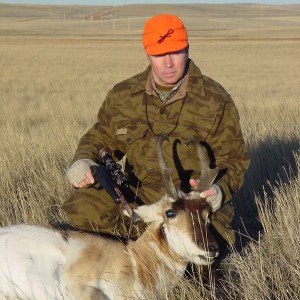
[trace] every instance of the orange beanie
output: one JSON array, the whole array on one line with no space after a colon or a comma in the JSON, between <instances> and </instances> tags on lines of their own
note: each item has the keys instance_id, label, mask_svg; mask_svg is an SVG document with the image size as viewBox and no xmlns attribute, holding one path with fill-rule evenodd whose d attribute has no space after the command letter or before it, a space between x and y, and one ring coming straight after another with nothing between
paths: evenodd
<instances>
[{"instance_id":1,"label":"orange beanie","mask_svg":"<svg viewBox=\"0 0 300 300\"><path fill-rule=\"evenodd\" d=\"M145 23L143 37L142 35L142 40L144 48L147 54L152 55L158 55L163 54L168 52L172 52L181 50L188 46L188 42L187 31L183 23L177 16L173 15L164 14L160 14L151 18Z\"/></svg>"}]
</instances>

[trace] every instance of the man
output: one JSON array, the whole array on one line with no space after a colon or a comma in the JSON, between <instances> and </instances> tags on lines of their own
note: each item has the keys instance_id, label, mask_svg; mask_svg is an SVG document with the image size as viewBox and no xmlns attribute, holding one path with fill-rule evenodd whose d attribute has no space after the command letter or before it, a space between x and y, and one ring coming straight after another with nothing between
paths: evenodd
<instances>
[{"instance_id":1,"label":"man","mask_svg":"<svg viewBox=\"0 0 300 300\"><path fill-rule=\"evenodd\" d=\"M146 70L114 86L107 96L98 113L98 122L81 138L68 174L69 180L76 189L63 206L72 224L80 229L126 235L126 223L119 206L114 204L107 192L96 185L89 167L100 162L99 149L104 148L110 151L116 160L121 159L126 154L129 183L134 196L129 199L134 207L142 202L149 204L158 200L165 192L157 160L157 136L164 134L169 137L169 142L164 143L164 153L167 164L172 171L172 179L176 187L187 192L197 186L200 168L195 147L186 145L187 140L194 139L205 142L216 165L220 170L214 185L201 195L210 204L212 213L212 224L219 239L231 244L235 240L230 224L234 213L231 198L232 194L242 186L244 174L249 164L248 156L241 132L237 109L229 94L215 81L201 74L199 69L189 57L189 49L187 33L183 23L177 16L161 14L149 19L145 25L142 40L150 65Z\"/></svg>"}]
</instances>

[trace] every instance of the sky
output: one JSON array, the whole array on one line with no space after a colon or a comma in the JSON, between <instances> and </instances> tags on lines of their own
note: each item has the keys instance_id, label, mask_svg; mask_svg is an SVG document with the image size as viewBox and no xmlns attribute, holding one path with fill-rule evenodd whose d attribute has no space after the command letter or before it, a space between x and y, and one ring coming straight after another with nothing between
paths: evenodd
<instances>
[{"instance_id":1,"label":"sky","mask_svg":"<svg viewBox=\"0 0 300 300\"><path fill-rule=\"evenodd\" d=\"M276 5L277 4L300 4L300 0L288 0L284 1L280 0L214 0L210 1L202 0L11 0L5 1L0 0L0 3L11 3L26 4L24 3L33 4L67 4L67 5L71 4L94 5L115 5L138 4L156 4L160 3L175 4L200 3L212 3L216 4L231 3L253 3L272 4Z\"/></svg>"}]
</instances>

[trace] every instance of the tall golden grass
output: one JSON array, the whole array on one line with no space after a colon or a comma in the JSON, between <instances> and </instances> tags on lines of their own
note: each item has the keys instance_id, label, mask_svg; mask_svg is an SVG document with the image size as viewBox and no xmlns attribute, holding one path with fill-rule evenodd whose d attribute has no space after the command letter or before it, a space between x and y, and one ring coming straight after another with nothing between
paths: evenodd
<instances>
[{"instance_id":1,"label":"tall golden grass","mask_svg":"<svg viewBox=\"0 0 300 300\"><path fill-rule=\"evenodd\" d=\"M193 36L190 41L190 56L200 67L203 73L219 81L233 97L239 109L242 127L251 158L251 165L245 177L244 187L233 197L237 213L234 223L238 243L231 253L220 265L221 275L217 285L206 290L186 281L169 295L169 299L300 299L300 227L299 144L300 132L299 107L300 83L300 40L293 38L299 36L299 29L287 30L284 26L273 32L289 32L289 39L268 39L269 30L259 40L251 38L253 31L237 31L246 39L235 39L229 35L201 40L201 36ZM94 123L99 108L107 93L114 84L144 69L148 65L139 40L141 31L137 30L118 43L112 31L103 32L105 38L91 39L77 36L77 28L67 38L62 35L52 36L56 29L61 33L65 28L63 22L41 20L35 22L44 26L45 37L26 26L26 34L22 35L22 25L2 23L9 33L0 35L0 64L1 68L0 85L0 177L0 225L4 225L24 222L33 223L51 223L67 221L61 206L71 190L65 176L66 170L80 138ZM90 29L79 24L81 35ZM17 27L18 35L11 34Z\"/></svg>"}]
</instances>

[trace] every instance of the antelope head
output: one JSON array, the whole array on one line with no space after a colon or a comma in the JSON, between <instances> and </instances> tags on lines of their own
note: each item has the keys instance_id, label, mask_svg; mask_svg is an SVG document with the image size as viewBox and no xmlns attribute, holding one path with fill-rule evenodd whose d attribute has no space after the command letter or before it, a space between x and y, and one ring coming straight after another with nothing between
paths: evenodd
<instances>
[{"instance_id":1,"label":"antelope head","mask_svg":"<svg viewBox=\"0 0 300 300\"><path fill-rule=\"evenodd\" d=\"M209 168L208 156L203 146L199 143L194 143L197 149L201 165L200 187L195 191L186 194L181 191L177 191L171 178L171 171L167 166L162 151L162 145L166 137L160 135L158 143L158 158L163 180L166 188L166 195L157 202L151 205L138 207L135 211L140 218L145 222L154 222L156 227L159 228L163 238L172 250L183 259L201 265L207 265L212 263L218 254L218 245L213 236L209 230L209 215L210 211L209 206L204 199L200 198L200 192L209 188L212 184L219 170Z\"/></svg>"}]
</instances>

